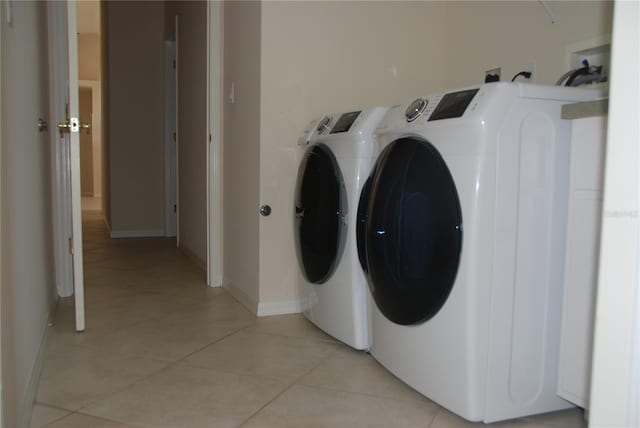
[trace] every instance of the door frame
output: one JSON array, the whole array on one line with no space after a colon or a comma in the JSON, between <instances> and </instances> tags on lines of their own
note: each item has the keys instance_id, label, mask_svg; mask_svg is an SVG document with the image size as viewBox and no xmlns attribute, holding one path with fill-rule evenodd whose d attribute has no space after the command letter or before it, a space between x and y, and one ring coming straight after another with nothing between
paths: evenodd
<instances>
[{"instance_id":1,"label":"door frame","mask_svg":"<svg viewBox=\"0 0 640 428\"><path fill-rule=\"evenodd\" d=\"M222 45L223 25L222 18L223 6L221 1L209 2L207 4L207 114L207 147L207 283L212 287L221 287L223 282L222 261L223 224L222 213L222 108Z\"/></svg>"},{"instance_id":2,"label":"door frame","mask_svg":"<svg viewBox=\"0 0 640 428\"><path fill-rule=\"evenodd\" d=\"M165 118L164 123L164 155L165 189L164 193L165 197L164 207L165 215L165 224L164 233L165 237L176 237L176 245L178 245L178 214L177 210L178 204L178 190L177 133L177 67L176 42L172 40L164 40L164 85L165 93L164 100L165 104L164 109Z\"/></svg>"},{"instance_id":3,"label":"door frame","mask_svg":"<svg viewBox=\"0 0 640 428\"><path fill-rule=\"evenodd\" d=\"M204 137L207 142L207 205L207 283L213 287L222 286L223 277L222 264L223 221L222 216L222 41L223 28L222 23L223 4L217 1L207 3L207 133ZM60 296L70 296L73 292L73 268L68 252L67 238L71 232L70 195L67 187L70 180L69 171L70 166L64 150L61 150L59 145L53 144L52 173L54 180L53 188L54 210L53 214L54 224L54 249L56 264L56 281ZM52 75L60 72L58 63L64 61L52 61L50 71ZM52 58L60 57L58 53L59 46L53 41L51 42ZM58 35L60 28L54 26L51 30L51 35ZM56 18L54 13L49 18L51 24ZM56 140L57 133L53 132L52 141ZM54 36L50 40L55 40Z\"/></svg>"}]
</instances>

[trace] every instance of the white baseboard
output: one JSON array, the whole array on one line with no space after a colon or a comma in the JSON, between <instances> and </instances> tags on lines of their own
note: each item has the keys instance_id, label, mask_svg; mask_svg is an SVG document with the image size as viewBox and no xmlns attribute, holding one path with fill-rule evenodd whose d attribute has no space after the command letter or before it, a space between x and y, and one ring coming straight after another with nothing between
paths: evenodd
<instances>
[{"instance_id":1,"label":"white baseboard","mask_svg":"<svg viewBox=\"0 0 640 428\"><path fill-rule=\"evenodd\" d=\"M258 317L301 313L307 308L306 300L296 300L273 302L257 302L251 298L243 291L236 287L234 287L232 283L223 283L222 288L229 292L235 299Z\"/></svg>"},{"instance_id":2,"label":"white baseboard","mask_svg":"<svg viewBox=\"0 0 640 428\"><path fill-rule=\"evenodd\" d=\"M45 361L50 334L50 325L56 306L54 302L47 317L37 355L33 366L31 372L20 407L18 415L18 419L24 427L30 426L30 421L41 375L44 368Z\"/></svg>"},{"instance_id":3,"label":"white baseboard","mask_svg":"<svg viewBox=\"0 0 640 428\"><path fill-rule=\"evenodd\" d=\"M223 282L222 276L213 276L210 280L209 287L213 288L224 287Z\"/></svg>"},{"instance_id":4,"label":"white baseboard","mask_svg":"<svg viewBox=\"0 0 640 428\"><path fill-rule=\"evenodd\" d=\"M159 229L157 230L111 230L110 235L111 238L131 238L154 237L164 237L164 229Z\"/></svg>"},{"instance_id":5,"label":"white baseboard","mask_svg":"<svg viewBox=\"0 0 640 428\"><path fill-rule=\"evenodd\" d=\"M299 313L303 312L305 306L301 300L289 300L291 301L269 302L262 302L258 304L257 317L266 316L281 315Z\"/></svg>"}]
</instances>

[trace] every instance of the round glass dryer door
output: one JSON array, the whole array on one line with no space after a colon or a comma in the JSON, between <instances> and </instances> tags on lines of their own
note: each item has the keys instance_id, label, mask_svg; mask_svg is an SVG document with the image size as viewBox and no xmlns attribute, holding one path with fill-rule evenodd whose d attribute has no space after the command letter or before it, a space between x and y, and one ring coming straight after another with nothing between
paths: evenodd
<instances>
[{"instance_id":1,"label":"round glass dryer door","mask_svg":"<svg viewBox=\"0 0 640 428\"><path fill-rule=\"evenodd\" d=\"M369 285L374 299L379 309L390 321L402 325L423 323L431 318L442 308L452 289L458 268L462 243L462 215L458 196L453 179L442 157L433 145L421 139L410 137L394 141L384 149L377 161L371 176L368 188L361 198L361 203L366 204L366 217L360 209L360 222L359 245L364 248L364 261Z\"/></svg>"},{"instance_id":2,"label":"round glass dryer door","mask_svg":"<svg viewBox=\"0 0 640 428\"><path fill-rule=\"evenodd\" d=\"M346 237L346 231L345 222L347 211L346 191L342 174L334 155L325 144L314 144L307 152L299 168L295 204L295 213L296 239L298 259L306 279L311 283L322 284L330 278L340 261L344 248Z\"/></svg>"}]
</instances>

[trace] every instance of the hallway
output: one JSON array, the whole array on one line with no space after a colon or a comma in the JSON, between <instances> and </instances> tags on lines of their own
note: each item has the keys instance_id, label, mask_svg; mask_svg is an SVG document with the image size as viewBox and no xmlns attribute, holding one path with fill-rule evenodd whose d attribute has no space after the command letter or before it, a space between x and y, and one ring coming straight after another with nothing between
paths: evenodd
<instances>
[{"instance_id":1,"label":"hallway","mask_svg":"<svg viewBox=\"0 0 640 428\"><path fill-rule=\"evenodd\" d=\"M173 427L178 428L213 427L427 427L436 428L472 426L413 391L388 373L367 354L353 351L329 338L299 315L256 318L223 290L206 286L204 273L176 249L174 239L110 239L97 211L84 211L83 218L87 329L83 334L74 332L73 298L60 299L53 321L44 370L41 377L30 427L79 428ZM498 424L504 427L533 428L580 428L586 425L579 410L575 409Z\"/></svg>"}]
</instances>

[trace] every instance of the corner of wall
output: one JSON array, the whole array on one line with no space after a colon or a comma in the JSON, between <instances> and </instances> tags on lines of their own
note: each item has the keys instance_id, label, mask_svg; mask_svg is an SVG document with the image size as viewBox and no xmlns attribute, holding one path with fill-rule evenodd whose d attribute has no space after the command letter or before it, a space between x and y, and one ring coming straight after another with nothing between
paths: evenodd
<instances>
[{"instance_id":1,"label":"corner of wall","mask_svg":"<svg viewBox=\"0 0 640 428\"><path fill-rule=\"evenodd\" d=\"M241 289L233 285L233 283L229 282L227 283L223 283L222 288L226 290L236 300L253 314L258 314L258 310L259 306L258 302L254 300L249 296Z\"/></svg>"}]
</instances>

